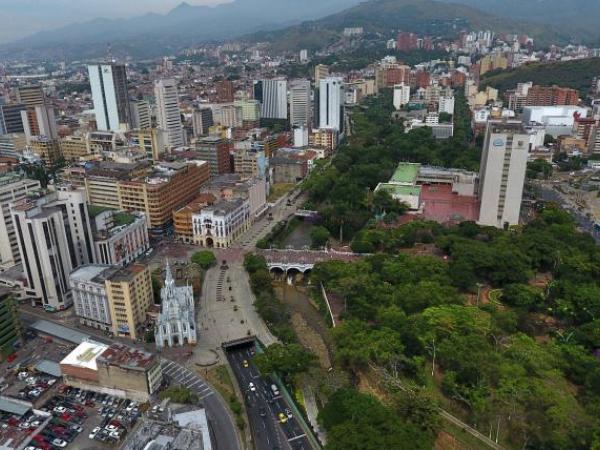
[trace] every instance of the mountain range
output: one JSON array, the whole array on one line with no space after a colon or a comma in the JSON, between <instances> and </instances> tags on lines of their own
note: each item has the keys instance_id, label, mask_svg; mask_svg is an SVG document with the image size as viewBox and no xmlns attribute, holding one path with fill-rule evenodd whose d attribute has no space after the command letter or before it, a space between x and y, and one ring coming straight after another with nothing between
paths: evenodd
<instances>
[{"instance_id":1,"label":"mountain range","mask_svg":"<svg viewBox=\"0 0 600 450\"><path fill-rule=\"evenodd\" d=\"M281 49L309 48L316 49L338 38L344 26L363 26L366 30L383 33L399 29L435 35L445 35L464 28L526 33L546 42L565 42L575 37L577 28L572 26L584 13L582 9L584 4L590 7L596 22L600 16L600 1L590 0L373 0L361 2L360 0L236 0L219 6L192 6L184 2L164 15L151 13L128 19L106 19L100 18L34 34L26 38L0 46L0 57L23 57L85 59L101 57L106 53L107 45L111 44L115 56L153 57L175 53L184 48L208 41L233 39L242 36L249 40L269 40ZM581 5L563 16L569 21L551 22L566 9L562 3ZM595 22L589 18L586 23Z\"/></svg>"}]
</instances>

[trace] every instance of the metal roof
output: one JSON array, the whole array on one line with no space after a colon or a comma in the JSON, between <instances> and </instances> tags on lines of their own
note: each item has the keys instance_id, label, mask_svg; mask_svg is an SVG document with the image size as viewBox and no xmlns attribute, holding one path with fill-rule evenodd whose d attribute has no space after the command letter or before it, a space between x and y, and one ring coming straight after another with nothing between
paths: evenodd
<instances>
[{"instance_id":1,"label":"metal roof","mask_svg":"<svg viewBox=\"0 0 600 450\"><path fill-rule=\"evenodd\" d=\"M39 320L32 324L31 328L41 333L55 337L61 340L77 344L79 344L91 338L92 336L52 322L44 320Z\"/></svg>"},{"instance_id":2,"label":"metal roof","mask_svg":"<svg viewBox=\"0 0 600 450\"><path fill-rule=\"evenodd\" d=\"M38 362L35 366L36 371L50 375L58 378L62 376L62 372L61 372L59 364L56 362L45 359Z\"/></svg>"},{"instance_id":3,"label":"metal roof","mask_svg":"<svg viewBox=\"0 0 600 450\"><path fill-rule=\"evenodd\" d=\"M29 411L31 407L27 405L5 397L0 397L0 411L2 411L20 416L22 416Z\"/></svg>"}]
</instances>

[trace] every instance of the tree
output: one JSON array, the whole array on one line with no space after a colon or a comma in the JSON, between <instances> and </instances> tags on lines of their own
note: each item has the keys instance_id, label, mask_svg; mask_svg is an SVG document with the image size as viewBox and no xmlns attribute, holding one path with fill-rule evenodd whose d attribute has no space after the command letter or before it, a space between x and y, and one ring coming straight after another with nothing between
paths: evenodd
<instances>
[{"instance_id":1,"label":"tree","mask_svg":"<svg viewBox=\"0 0 600 450\"><path fill-rule=\"evenodd\" d=\"M282 375L285 379L289 379L298 374L308 371L311 366L315 364L316 359L315 355L307 351L299 344L283 344L275 343L265 349L264 353L257 355L254 360L260 371L264 374L272 374L276 373Z\"/></svg>"},{"instance_id":2,"label":"tree","mask_svg":"<svg viewBox=\"0 0 600 450\"><path fill-rule=\"evenodd\" d=\"M198 395L189 389L183 386L174 385L160 393L159 397L162 399L169 398L172 402L182 404L197 404L199 400Z\"/></svg>"},{"instance_id":3,"label":"tree","mask_svg":"<svg viewBox=\"0 0 600 450\"><path fill-rule=\"evenodd\" d=\"M329 239L330 235L329 231L325 227L321 226L317 226L312 228L310 234L311 240L311 244L313 248L319 248L324 247L327 243Z\"/></svg>"},{"instance_id":4,"label":"tree","mask_svg":"<svg viewBox=\"0 0 600 450\"><path fill-rule=\"evenodd\" d=\"M207 270L214 266L217 262L216 258L212 252L207 250L203 250L205 251L200 251L193 254L191 258L192 262L200 266L202 269Z\"/></svg>"},{"instance_id":5,"label":"tree","mask_svg":"<svg viewBox=\"0 0 600 450\"><path fill-rule=\"evenodd\" d=\"M437 403L432 396L422 389L404 392L396 394L393 400L394 408L400 416L424 430L435 433L439 430L440 422L439 408Z\"/></svg>"}]
</instances>

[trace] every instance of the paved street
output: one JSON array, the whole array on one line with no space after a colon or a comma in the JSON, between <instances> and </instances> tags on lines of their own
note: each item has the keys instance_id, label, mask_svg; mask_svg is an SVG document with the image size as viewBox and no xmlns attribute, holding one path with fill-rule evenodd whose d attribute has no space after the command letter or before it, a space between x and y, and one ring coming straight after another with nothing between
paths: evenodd
<instances>
[{"instance_id":1,"label":"paved street","mask_svg":"<svg viewBox=\"0 0 600 450\"><path fill-rule=\"evenodd\" d=\"M241 389L244 393L247 411L251 426L256 448L261 450L266 449L283 449L308 450L312 448L299 422L291 410L290 406L281 395L275 395L271 388L272 382L262 377L252 360L252 346L245 346L227 351L227 357ZM282 412L286 417L286 421L282 424L278 416ZM244 361L247 362L248 367L244 367ZM255 390L250 389L251 382Z\"/></svg>"}]
</instances>

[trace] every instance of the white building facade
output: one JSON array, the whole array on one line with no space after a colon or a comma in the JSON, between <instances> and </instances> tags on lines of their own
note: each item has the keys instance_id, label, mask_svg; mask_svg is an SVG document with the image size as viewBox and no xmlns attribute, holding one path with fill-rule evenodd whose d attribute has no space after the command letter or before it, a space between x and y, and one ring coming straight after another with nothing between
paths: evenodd
<instances>
[{"instance_id":1,"label":"white building facade","mask_svg":"<svg viewBox=\"0 0 600 450\"><path fill-rule=\"evenodd\" d=\"M224 200L217 203L215 205L203 208L201 212L192 216L194 243L205 247L227 248L244 232L248 229L251 223L250 208L250 202L246 199L237 198L230 200Z\"/></svg>"},{"instance_id":2,"label":"white building facade","mask_svg":"<svg viewBox=\"0 0 600 450\"><path fill-rule=\"evenodd\" d=\"M113 266L103 265L84 265L72 272L69 277L69 282L72 293L74 308L80 324L107 331L111 330L111 320L109 303L106 291L106 280L112 274L119 270Z\"/></svg>"},{"instance_id":3,"label":"white building facade","mask_svg":"<svg viewBox=\"0 0 600 450\"><path fill-rule=\"evenodd\" d=\"M147 221L144 213L140 212L124 213L125 212L117 213L114 211L105 211L94 218L93 226L94 232L94 244L97 263L110 265L125 266L131 263L150 249L149 239L147 225ZM127 223L119 223L118 219L122 214L128 218Z\"/></svg>"},{"instance_id":4,"label":"white building facade","mask_svg":"<svg viewBox=\"0 0 600 450\"><path fill-rule=\"evenodd\" d=\"M393 103L395 110L399 110L405 105L409 103L410 99L410 85L402 84L394 85L393 92Z\"/></svg>"},{"instance_id":5,"label":"white building facade","mask_svg":"<svg viewBox=\"0 0 600 450\"><path fill-rule=\"evenodd\" d=\"M311 122L311 112L312 108L311 99L311 85L309 80L295 80L290 83L289 93L290 113L290 123L292 127L307 127Z\"/></svg>"},{"instance_id":6,"label":"white building facade","mask_svg":"<svg viewBox=\"0 0 600 450\"><path fill-rule=\"evenodd\" d=\"M193 290L191 286L185 286L177 287L173 278L169 264L167 262L165 284L161 291L161 311L156 322L155 331L155 342L158 349L166 347L172 347L196 344L197 340L197 332L195 322L195 308L193 294Z\"/></svg>"},{"instance_id":7,"label":"white building facade","mask_svg":"<svg viewBox=\"0 0 600 450\"><path fill-rule=\"evenodd\" d=\"M319 128L332 129L341 133L343 130L343 106L345 97L342 79L337 77L328 77L321 80L319 86Z\"/></svg>"},{"instance_id":8,"label":"white building facade","mask_svg":"<svg viewBox=\"0 0 600 450\"><path fill-rule=\"evenodd\" d=\"M506 225L518 225L529 150L530 137L523 128L520 122L512 121L489 121L487 129L482 154L479 185L480 213L478 224L502 228Z\"/></svg>"},{"instance_id":9,"label":"white building facade","mask_svg":"<svg viewBox=\"0 0 600 450\"><path fill-rule=\"evenodd\" d=\"M179 147L184 145L183 129L181 121L181 117L178 99L178 90L176 81L173 79L163 79L155 81L154 89L156 101L158 127L167 132L167 142L170 147Z\"/></svg>"},{"instance_id":10,"label":"white building facade","mask_svg":"<svg viewBox=\"0 0 600 450\"><path fill-rule=\"evenodd\" d=\"M97 124L97 129L101 131L122 131L127 128L129 121L129 98L127 84L126 69L124 65L112 64L88 65L89 78L94 106L94 111Z\"/></svg>"}]
</instances>

